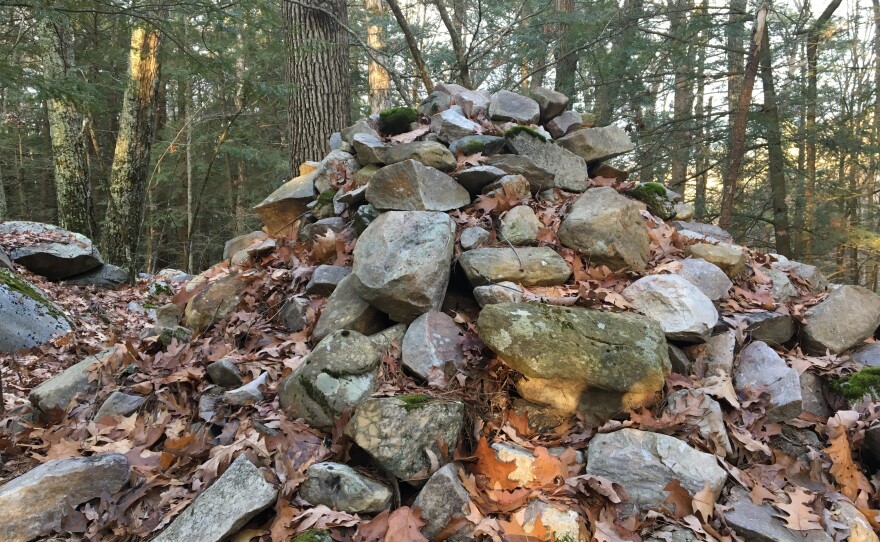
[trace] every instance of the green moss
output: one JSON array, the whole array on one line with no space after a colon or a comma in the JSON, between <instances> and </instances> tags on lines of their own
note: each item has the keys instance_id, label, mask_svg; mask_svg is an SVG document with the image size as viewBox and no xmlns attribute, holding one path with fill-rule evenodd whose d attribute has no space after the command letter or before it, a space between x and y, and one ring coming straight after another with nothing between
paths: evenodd
<instances>
[{"instance_id":1,"label":"green moss","mask_svg":"<svg viewBox=\"0 0 880 542\"><path fill-rule=\"evenodd\" d=\"M880 400L880 367L868 367L852 374L832 381L831 386L846 397L849 401L858 401L867 395L871 397L874 401Z\"/></svg>"},{"instance_id":2,"label":"green moss","mask_svg":"<svg viewBox=\"0 0 880 542\"><path fill-rule=\"evenodd\" d=\"M526 126L515 126L508 129L504 134L506 138L510 139L516 136L521 133L525 133L544 142L547 141L546 137L541 134L533 128Z\"/></svg>"},{"instance_id":3,"label":"green moss","mask_svg":"<svg viewBox=\"0 0 880 542\"><path fill-rule=\"evenodd\" d=\"M404 395L395 397L404 403L403 408L408 412L419 408L431 402L431 398L428 396L420 394L414 394L410 395Z\"/></svg>"},{"instance_id":4,"label":"green moss","mask_svg":"<svg viewBox=\"0 0 880 542\"><path fill-rule=\"evenodd\" d=\"M387 109L379 113L379 123L382 133L386 135L395 135L409 131L411 123L418 121L419 115L416 109L409 107L397 107Z\"/></svg>"},{"instance_id":5,"label":"green moss","mask_svg":"<svg viewBox=\"0 0 880 542\"><path fill-rule=\"evenodd\" d=\"M53 317L66 319L66 316L62 313L33 286L24 279L11 271L4 268L0 268L0 282L9 288L9 289L32 299L46 308Z\"/></svg>"},{"instance_id":6,"label":"green moss","mask_svg":"<svg viewBox=\"0 0 880 542\"><path fill-rule=\"evenodd\" d=\"M652 192L657 195L662 197L666 197L667 193L665 186L663 184L656 182L646 182L638 186L643 189Z\"/></svg>"},{"instance_id":7,"label":"green moss","mask_svg":"<svg viewBox=\"0 0 880 542\"><path fill-rule=\"evenodd\" d=\"M462 152L463 155L468 156L478 153L483 152L485 148L485 143L477 139L471 139L466 142L457 148Z\"/></svg>"},{"instance_id":8,"label":"green moss","mask_svg":"<svg viewBox=\"0 0 880 542\"><path fill-rule=\"evenodd\" d=\"M311 529L297 536L290 541L293 542L334 542L328 531L317 529Z\"/></svg>"},{"instance_id":9,"label":"green moss","mask_svg":"<svg viewBox=\"0 0 880 542\"><path fill-rule=\"evenodd\" d=\"M675 210L674 206L666 197L666 189L662 184L654 182L643 183L626 192L627 195L643 202L647 205L650 212L664 220L672 219L675 215Z\"/></svg>"},{"instance_id":10,"label":"green moss","mask_svg":"<svg viewBox=\"0 0 880 542\"><path fill-rule=\"evenodd\" d=\"M320 193L317 199L317 205L323 205L332 204L336 191L328 189Z\"/></svg>"}]
</instances>

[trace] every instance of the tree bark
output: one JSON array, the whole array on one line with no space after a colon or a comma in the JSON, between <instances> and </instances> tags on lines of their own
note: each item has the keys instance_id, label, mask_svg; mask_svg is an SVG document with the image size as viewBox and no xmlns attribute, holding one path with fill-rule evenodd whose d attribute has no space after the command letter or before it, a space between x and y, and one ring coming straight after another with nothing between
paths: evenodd
<instances>
[{"instance_id":1,"label":"tree bark","mask_svg":"<svg viewBox=\"0 0 880 542\"><path fill-rule=\"evenodd\" d=\"M757 14L748 58L733 125L731 129L731 144L728 157L728 164L722 187L723 191L721 209L719 219L719 226L724 229L729 229L731 225L733 212L733 205L737 188L737 181L741 172L745 143L745 133L751 96L758 68L761 45L765 28L768 9L768 2L764 1Z\"/></svg>"},{"instance_id":2,"label":"tree bark","mask_svg":"<svg viewBox=\"0 0 880 542\"><path fill-rule=\"evenodd\" d=\"M786 200L786 182L784 170L784 157L782 147L777 97L776 96L772 66L772 56L770 48L769 32L765 31L762 37L761 64L761 71L764 105L764 111L767 133L768 160L769 164L768 174L771 190L773 210L773 220L776 252L787 257L792 257L789 232L788 211Z\"/></svg>"},{"instance_id":3,"label":"tree bark","mask_svg":"<svg viewBox=\"0 0 880 542\"><path fill-rule=\"evenodd\" d=\"M380 64L371 58L368 67L369 100L371 113L376 114L389 107L390 100L390 77L388 71ZM384 50L384 43L382 37L382 27L371 22L367 28L367 45L376 50ZM384 5L383 0L364 0L365 7L372 17L380 17L384 11Z\"/></svg>"},{"instance_id":4,"label":"tree bark","mask_svg":"<svg viewBox=\"0 0 880 542\"><path fill-rule=\"evenodd\" d=\"M426 93L431 93L435 89L431 78L428 72L419 47L418 42L411 30L397 0L386 0L405 38L416 68L417 75L420 77L425 87Z\"/></svg>"},{"instance_id":5,"label":"tree bark","mask_svg":"<svg viewBox=\"0 0 880 542\"><path fill-rule=\"evenodd\" d=\"M72 100L60 94L48 99L48 119L53 157L59 221L61 227L94 238L95 233L91 201L91 191L84 153L84 126L81 115ZM74 61L74 45L71 31L67 23L45 20L38 24L45 78L53 86L59 86L65 79L73 79Z\"/></svg>"},{"instance_id":6,"label":"tree bark","mask_svg":"<svg viewBox=\"0 0 880 542\"><path fill-rule=\"evenodd\" d=\"M306 0L296 3L285 0L283 6L288 56L286 76L289 85L288 108L289 165L291 174L295 175L300 164L306 161L321 159L329 150L327 135L350 125L349 57L349 37L346 29L341 26L347 24L347 8L345 0Z\"/></svg>"},{"instance_id":7,"label":"tree bark","mask_svg":"<svg viewBox=\"0 0 880 542\"><path fill-rule=\"evenodd\" d=\"M443 0L434 0L434 3L450 37L451 43L456 59L457 82L467 88L471 88L472 84L470 77L468 61L466 48L463 41L460 29L461 24L456 24L456 22L450 15Z\"/></svg>"},{"instance_id":8,"label":"tree bark","mask_svg":"<svg viewBox=\"0 0 880 542\"><path fill-rule=\"evenodd\" d=\"M554 51L556 66L555 90L569 97L574 98L578 65L578 56L572 52L575 47L571 33L571 26L568 21L575 15L574 0L554 0L554 5L559 19L556 30L557 36L556 47Z\"/></svg>"},{"instance_id":9,"label":"tree bark","mask_svg":"<svg viewBox=\"0 0 880 542\"><path fill-rule=\"evenodd\" d=\"M159 60L160 32L138 23L132 31L127 85L124 92L110 181L110 200L105 221L102 239L103 254L109 261L128 268L132 278L136 276L139 240L145 203L145 196L159 87L160 65Z\"/></svg>"},{"instance_id":10,"label":"tree bark","mask_svg":"<svg viewBox=\"0 0 880 542\"><path fill-rule=\"evenodd\" d=\"M693 91L692 64L691 51L692 47L687 43L688 33L688 25L687 12L693 12L694 5L693 0L669 0L671 28L678 38L676 45L680 53L675 72L675 84L673 110L673 130L670 173L671 177L669 185L672 190L684 195L687 176L687 167L690 160L690 152L692 141Z\"/></svg>"}]
</instances>

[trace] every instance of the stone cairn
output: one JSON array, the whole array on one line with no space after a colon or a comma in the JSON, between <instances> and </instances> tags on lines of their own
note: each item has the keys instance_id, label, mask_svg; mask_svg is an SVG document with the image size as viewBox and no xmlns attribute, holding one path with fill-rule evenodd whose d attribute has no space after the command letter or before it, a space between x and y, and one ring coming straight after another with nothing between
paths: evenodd
<instances>
[{"instance_id":1,"label":"stone cairn","mask_svg":"<svg viewBox=\"0 0 880 542\"><path fill-rule=\"evenodd\" d=\"M802 534L788 530L773 508L745 497L716 458L732 458L753 444L727 432L724 415L748 397L769 423L779 423L791 454L802 455L817 437L804 423L785 425L806 412L815 419L832 416L821 376L792 369L779 352L798 346L810 356L855 352L856 367L880 364L880 352L864 344L880 326L880 297L862 287L831 285L816 268L776 255L753 254L718 227L691 221L694 208L659 183L635 183L606 162L634 149L626 132L617 126L593 127L588 116L570 110L568 97L545 88L526 96L503 90L492 94L443 83L416 108L396 108L360 121L330 137L331 152L320 162L302 164L299 176L282 185L255 208L266 228L228 241L224 256L234 270L283 245L327 246L356 239L350 265L318 265L277 317L290 332L310 334L313 349L293 372L272 386L287 417L330 432L349 416L344 432L386 475L416 488L407 504L421 511L425 538L473 539L471 498L465 479L481 467L452 461L456 443L467 433L465 403L443 394L479 350L514 378L511 411L525 417L534 431L551 433L573 415L599 425L646 406L684 420L691 413L703 449L659 431L608 426L577 451L551 448L548 452L586 475L608 479L624 491L630 511L668 508L669 484L675 480L691 495L706 491L726 506L725 521L743 540L800 541ZM155 540L221 540L275 501L275 491L242 455L231 467ZM310 466L298 494L304 502L362 515L377 514L401 502L396 488L343 464L326 462ZM170 340L205 328L235 310L243 288L234 273L217 281L211 269L183 287L203 286L180 315L173 307L160 309L157 323ZM528 533L540 518L547 540L589 540L586 517L573 510L535 498L525 503L520 519ZM262 399L266 375L244 386L235 362L221 359L206 369L213 382L229 391L201 400L208 417L217 400L239 404ZM88 389L89 358L32 392L35 407L46 412L68 403L74 392ZM511 464L511 487L528 487L545 463L535 449L500 439L489 446L498 462ZM396 355L404 372L438 394L394 396L377 394L384 355ZM0 508L41 476L34 471L0 489ZM866 519L854 507L835 504L836 519L852 528ZM664 528L652 540L704 540L687 528ZM665 384L676 375L694 383L660 400ZM235 506L222 505L224 490L247 488ZM861 453L880 457L880 427ZM462 339L467 324L483 344L467 351ZM132 399L125 395L105 408L130 413ZM789 307L803 298L814 303L795 320ZM809 540L833 540L824 531L810 530Z\"/></svg>"}]
</instances>

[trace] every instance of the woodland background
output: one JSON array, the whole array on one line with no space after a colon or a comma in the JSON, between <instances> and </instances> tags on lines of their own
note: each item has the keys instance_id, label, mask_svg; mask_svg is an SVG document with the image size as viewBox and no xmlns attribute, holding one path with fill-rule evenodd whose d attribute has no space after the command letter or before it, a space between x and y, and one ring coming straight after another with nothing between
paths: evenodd
<instances>
[{"instance_id":1,"label":"woodland background","mask_svg":"<svg viewBox=\"0 0 880 542\"><path fill-rule=\"evenodd\" d=\"M415 105L442 80L490 90L552 87L572 97L573 109L594 115L596 125L619 124L629 132L638 150L617 164L631 170L631 179L664 182L696 205L698 220L718 221L750 248L784 254L819 266L836 282L860 283L877 291L880 262L880 0L831 0L829 4L693 0L239 0L106 0L0 1L0 219L54 222L97 239L107 260L146 273L170 266L196 272L220 260L225 239L261 227L251 207L292 176L301 161L322 159L330 133L392 105Z\"/></svg>"}]
</instances>

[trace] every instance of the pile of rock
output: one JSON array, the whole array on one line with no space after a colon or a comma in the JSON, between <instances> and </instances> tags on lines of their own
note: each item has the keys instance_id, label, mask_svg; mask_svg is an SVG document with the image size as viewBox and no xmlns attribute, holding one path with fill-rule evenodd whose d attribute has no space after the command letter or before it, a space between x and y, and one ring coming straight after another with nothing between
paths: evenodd
<instances>
[{"instance_id":1,"label":"pile of rock","mask_svg":"<svg viewBox=\"0 0 880 542\"><path fill-rule=\"evenodd\" d=\"M772 255L763 266L719 227L689 221L694 210L658 183L628 184L625 173L604 162L634 149L626 133L616 126L596 127L568 108L568 97L544 88L527 97L504 90L491 94L448 84L439 86L416 110L395 109L359 122L330 138L333 149L321 162L303 164L300 175L280 187L255 208L267 229L231 240L224 251L234 270L219 281L197 276L185 287L198 289L183 311L166 313L164 326L204 330L234 311L245 288L237 269L282 243L310 244L354 229L357 239L351 266L319 265L306 285L284 302L278 320L292 332L311 332L313 349L292 373L273 385L264 374L245 386L233 359L218 360L206 370L217 387L202 396L200 417L210 423L217 403L254 404L277 385L277 398L288 417L328 431L350 413L345 432L395 484L337 463L318 463L309 468L298 496L308 503L356 514L374 514L391 507L396 479L419 488L413 503L427 523L421 532L430 539L470 511L470 496L458 474L468 468L453 461L453 450L466 425L462 401L410 395L376 397L383 353L398 345L402 369L427 387L444 388L466 363L459 324L449 314L462 304L478 315L474 320L487 350L518 374L514 408L526 414L535 428L576 414L601 420L659 401L667 376L673 371L705 384L667 398L666 411L684 416L692 403L707 413L698 428L713 455L668 435L628 428L595 436L586 449L584 472L621 484L637 511L662 507L674 479L692 494L707 488L720 497L729 478L715 459L735 453L722 416L736 399L709 385L730 380L742 399L766 392L766 420L784 423L807 411L822 418L831 413L817 376L793 370L773 347L801 345L805 352L842 354L860 346L880 325L880 296L858 286L831 286L814 267ZM157 540L221 540L271 504L275 495L254 466L241 458L165 530ZM604 265L631 282L620 294L619 308L575 306L576 296L546 300L529 289L573 285L571 255L595 266ZM769 505L758 506L729 494L730 526L746 539L794 540ZM535 499L524 508L527 527L539 517L556 539L580 539L585 520L574 511ZM31 398L39 411L55 411L84 386L94 385L77 365L34 391ZM773 309L734 312L726 301L735 282L743 286L752 276L769 287ZM516 462L516 476L530 477L535 452L512 442L491 445L500 461ZM653 250L649 230L672 218L679 250L664 256ZM784 307L792 298L820 295L831 292L807 312L802 326ZM474 211L465 220L461 211L493 199L508 206L494 221ZM555 205L565 213L556 227L544 222L535 209ZM236 503L219 514L217 501L233 483L250 489L227 499ZM124 412L134 403L117 396L113 412ZM672 539L696 540L694 533L681 528ZM466 528L452 535L456 539L470 538ZM812 531L815 540L831 540L827 534ZM800 423L791 430L811 432Z\"/></svg>"}]
</instances>

